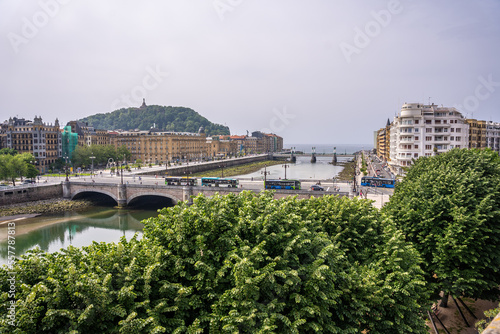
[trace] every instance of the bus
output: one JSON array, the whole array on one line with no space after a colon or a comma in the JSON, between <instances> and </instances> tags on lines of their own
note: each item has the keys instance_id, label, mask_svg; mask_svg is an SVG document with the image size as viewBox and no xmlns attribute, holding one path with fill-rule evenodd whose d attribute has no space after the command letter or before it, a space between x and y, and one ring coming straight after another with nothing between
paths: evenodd
<instances>
[{"instance_id":1,"label":"bus","mask_svg":"<svg viewBox=\"0 0 500 334\"><path fill-rule=\"evenodd\" d=\"M365 176L361 178L361 186L379 187L390 188L394 188L396 180L387 178L371 177L370 177Z\"/></svg>"},{"instance_id":2,"label":"bus","mask_svg":"<svg viewBox=\"0 0 500 334\"><path fill-rule=\"evenodd\" d=\"M266 180L264 185L266 190L267 189L287 189L300 190L301 188L301 182L297 180L290 180L284 179L282 180Z\"/></svg>"},{"instance_id":3,"label":"bus","mask_svg":"<svg viewBox=\"0 0 500 334\"><path fill-rule=\"evenodd\" d=\"M197 180L196 178L182 177L165 177L165 185L190 186L196 186L197 184Z\"/></svg>"},{"instance_id":4,"label":"bus","mask_svg":"<svg viewBox=\"0 0 500 334\"><path fill-rule=\"evenodd\" d=\"M201 180L201 185L204 186L210 186L220 187L220 186L237 188L240 182L236 179L228 178L208 177L202 177Z\"/></svg>"}]
</instances>

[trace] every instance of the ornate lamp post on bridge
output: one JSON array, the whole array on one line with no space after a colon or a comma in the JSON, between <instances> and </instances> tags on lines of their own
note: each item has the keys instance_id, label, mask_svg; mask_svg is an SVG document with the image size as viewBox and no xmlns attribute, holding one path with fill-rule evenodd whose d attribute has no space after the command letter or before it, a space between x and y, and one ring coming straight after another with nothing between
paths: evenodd
<instances>
[{"instance_id":1,"label":"ornate lamp post on bridge","mask_svg":"<svg viewBox=\"0 0 500 334\"><path fill-rule=\"evenodd\" d=\"M94 175L94 159L96 158L93 154L93 152L91 152L91 156L89 157L92 161L92 169L91 173L92 173L91 177L95 176Z\"/></svg>"},{"instance_id":2,"label":"ornate lamp post on bridge","mask_svg":"<svg viewBox=\"0 0 500 334\"><path fill-rule=\"evenodd\" d=\"M68 158L69 158L67 154L67 153L64 154L65 164L65 171L66 177L65 181L67 182L69 181L68 174Z\"/></svg>"}]
</instances>

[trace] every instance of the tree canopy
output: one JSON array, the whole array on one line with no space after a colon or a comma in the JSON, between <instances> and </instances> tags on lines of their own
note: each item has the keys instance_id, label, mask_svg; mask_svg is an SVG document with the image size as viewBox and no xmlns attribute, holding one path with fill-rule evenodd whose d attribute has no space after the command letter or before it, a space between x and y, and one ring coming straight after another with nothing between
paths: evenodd
<instances>
[{"instance_id":1,"label":"tree canopy","mask_svg":"<svg viewBox=\"0 0 500 334\"><path fill-rule=\"evenodd\" d=\"M23 177L34 178L39 174L38 171L32 163L35 159L32 154L28 153L18 154L11 155L9 152L5 154L0 154L0 179L11 181L15 186L15 180L19 177Z\"/></svg>"},{"instance_id":2,"label":"tree canopy","mask_svg":"<svg viewBox=\"0 0 500 334\"><path fill-rule=\"evenodd\" d=\"M34 251L17 262L11 271L17 272L16 311L16 328L8 326L6 315L9 300L6 292L2 293L0 301L1 329L16 333L119 333L217 333L224 332L257 333L359 333L365 330L371 333L427 333L420 305L428 299L419 262L419 254L378 210L373 208L369 201L328 196L303 200L292 198L273 200L272 194L243 192L238 195L214 196L210 198L198 195L190 207L184 202L174 207L162 209L157 217L146 220L143 239L122 240L118 243L95 243L87 247L69 249L50 254ZM1 291L8 291L8 270L4 266L0 271Z\"/></svg>"},{"instance_id":3,"label":"tree canopy","mask_svg":"<svg viewBox=\"0 0 500 334\"><path fill-rule=\"evenodd\" d=\"M7 154L12 155L16 155L18 153L17 150L10 148L2 148L4 149L0 149L0 155Z\"/></svg>"},{"instance_id":4,"label":"tree canopy","mask_svg":"<svg viewBox=\"0 0 500 334\"><path fill-rule=\"evenodd\" d=\"M92 160L90 157L94 156L94 166L100 165L107 164L109 158L112 158L114 162L123 161L123 160L128 161L132 155L125 145L117 148L113 145L92 145L90 146L78 146L73 153L71 161L74 166L78 167L85 166L87 167L92 165Z\"/></svg>"},{"instance_id":5,"label":"tree canopy","mask_svg":"<svg viewBox=\"0 0 500 334\"><path fill-rule=\"evenodd\" d=\"M500 159L497 153L488 149L482 150L455 149L437 156L419 158L409 170L405 178L396 188L394 194L384 209L394 220L396 224L421 253L424 259L423 269L435 295L442 291L458 296L464 295L475 298L494 299L499 296L500 271Z\"/></svg>"},{"instance_id":6,"label":"tree canopy","mask_svg":"<svg viewBox=\"0 0 500 334\"><path fill-rule=\"evenodd\" d=\"M229 127L213 123L190 108L152 105L144 108L124 108L108 113L97 114L81 119L82 122L87 122L95 128L100 129L113 130L117 129L128 130L132 129L147 130L154 126L162 131L185 132L189 132L196 133L202 125L207 135L230 135Z\"/></svg>"}]
</instances>

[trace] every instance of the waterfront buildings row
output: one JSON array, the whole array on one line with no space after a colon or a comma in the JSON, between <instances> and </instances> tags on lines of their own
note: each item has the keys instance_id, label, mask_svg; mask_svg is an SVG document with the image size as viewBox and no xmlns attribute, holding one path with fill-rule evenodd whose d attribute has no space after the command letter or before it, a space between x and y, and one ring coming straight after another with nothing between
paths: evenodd
<instances>
[{"instance_id":1,"label":"waterfront buildings row","mask_svg":"<svg viewBox=\"0 0 500 334\"><path fill-rule=\"evenodd\" d=\"M150 163L155 164L179 161L205 160L240 155L281 151L283 147L283 138L275 134L269 134L256 131L249 135L237 136L223 135L207 137L202 126L197 133L161 131L155 128L146 131L136 130L116 130L110 131L96 129L83 122L71 121L61 130L57 118L54 125L41 122L43 118L35 116L34 121L14 117L0 124L0 148L11 148L16 150L20 153L30 152L35 157L37 169L43 173L48 171L58 158L71 160L72 153L78 146L107 145L111 144L117 148L125 145L131 153L131 162L141 159L143 163Z\"/></svg>"},{"instance_id":2,"label":"waterfront buildings row","mask_svg":"<svg viewBox=\"0 0 500 334\"><path fill-rule=\"evenodd\" d=\"M455 148L484 148L488 147L500 153L500 123L473 119L466 119L456 108L439 106L433 104L427 105L419 103L405 103L398 115L394 117L393 121L388 120L386 126L375 132L375 143L377 156L396 168L410 166L413 160L423 156L430 156L439 154Z\"/></svg>"}]
</instances>

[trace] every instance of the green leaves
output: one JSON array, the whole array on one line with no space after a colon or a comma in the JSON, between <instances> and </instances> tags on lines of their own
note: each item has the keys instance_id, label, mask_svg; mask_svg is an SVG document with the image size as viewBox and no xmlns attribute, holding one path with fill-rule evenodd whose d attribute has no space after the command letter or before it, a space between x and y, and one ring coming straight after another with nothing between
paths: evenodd
<instances>
[{"instance_id":1,"label":"green leaves","mask_svg":"<svg viewBox=\"0 0 500 334\"><path fill-rule=\"evenodd\" d=\"M59 253L47 254L35 251L17 263L18 279L23 288L18 292L20 300L27 301L15 310L23 332L182 333L358 333L364 331L375 333L426 333L426 327L419 313L422 303L428 300L418 252L404 240L403 234L366 201L327 196L302 200L292 197L274 200L269 192L258 194L243 192L238 195L205 197L197 196L190 207L185 203L159 211L158 217L145 221L143 240L122 240L117 244L96 243L82 249L71 247ZM5 312L8 299L2 295L0 312ZM8 275L2 268L0 278Z\"/></svg>"},{"instance_id":2,"label":"green leaves","mask_svg":"<svg viewBox=\"0 0 500 334\"><path fill-rule=\"evenodd\" d=\"M30 178L34 178L38 173L37 169L30 163L35 161L35 158L29 153L25 153L21 154L0 154L0 179L5 180L12 181L14 186L16 178L25 176Z\"/></svg>"},{"instance_id":3,"label":"green leaves","mask_svg":"<svg viewBox=\"0 0 500 334\"><path fill-rule=\"evenodd\" d=\"M192 294L185 297L191 300L182 306L189 308L187 323L195 323L211 331L268 332L358 332L364 329L395 329L391 324L402 323L401 316L411 321L412 332L420 332L423 323L416 313L420 308L420 302L427 299L421 270L418 265L419 257L417 252L403 240L403 236L366 201L332 197L303 200L292 198L273 200L269 193L255 194L244 192L237 196L196 197L191 208L183 205L162 210L158 218L148 220L143 234L149 242L162 244L172 252L168 260L174 263L171 274L183 285L193 287ZM387 257L393 261L386 265ZM398 308L396 302L405 305ZM203 322L208 317L210 323Z\"/></svg>"},{"instance_id":4,"label":"green leaves","mask_svg":"<svg viewBox=\"0 0 500 334\"><path fill-rule=\"evenodd\" d=\"M498 223L500 216L500 160L497 153L490 150L476 150L456 149L436 157L418 159L404 180L398 185L392 198L384 210L393 217L397 225L414 244L425 260L423 267L426 273L426 280L431 283L435 296L442 290L457 295L463 295L475 298L496 298L500 292L496 288L500 283L500 227Z\"/></svg>"}]
</instances>

